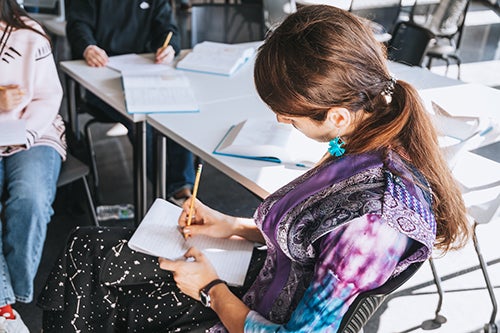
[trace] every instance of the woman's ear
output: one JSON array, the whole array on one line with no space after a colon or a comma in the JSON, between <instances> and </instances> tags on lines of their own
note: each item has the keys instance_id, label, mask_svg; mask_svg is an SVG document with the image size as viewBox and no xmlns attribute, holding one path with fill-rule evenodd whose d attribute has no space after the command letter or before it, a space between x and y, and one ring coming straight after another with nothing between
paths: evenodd
<instances>
[{"instance_id":1,"label":"woman's ear","mask_svg":"<svg viewBox=\"0 0 500 333\"><path fill-rule=\"evenodd\" d=\"M327 116L327 120L332 126L336 128L345 130L350 127L353 120L351 113L346 108L338 107L332 107L328 112Z\"/></svg>"}]
</instances>

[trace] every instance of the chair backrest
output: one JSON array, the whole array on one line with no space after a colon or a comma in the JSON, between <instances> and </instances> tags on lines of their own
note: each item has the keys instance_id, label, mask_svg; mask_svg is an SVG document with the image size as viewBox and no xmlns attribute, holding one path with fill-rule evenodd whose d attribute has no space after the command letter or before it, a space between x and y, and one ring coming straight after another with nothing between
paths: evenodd
<instances>
[{"instance_id":1,"label":"chair backrest","mask_svg":"<svg viewBox=\"0 0 500 333\"><path fill-rule=\"evenodd\" d=\"M424 26L433 32L436 36L446 36L451 37L461 30L465 21L465 17L471 0L442 0L427 13L419 16L417 12L420 5L418 0L416 0L414 5L410 14L410 20L416 23Z\"/></svg>"},{"instance_id":2,"label":"chair backrest","mask_svg":"<svg viewBox=\"0 0 500 333\"><path fill-rule=\"evenodd\" d=\"M401 0L388 0L381 2L377 5L375 1L359 0L352 0L349 10L352 13L370 20L379 24L383 26L386 30L388 32L392 31L397 21L400 14L401 8Z\"/></svg>"},{"instance_id":3,"label":"chair backrest","mask_svg":"<svg viewBox=\"0 0 500 333\"><path fill-rule=\"evenodd\" d=\"M411 264L408 268L396 276L391 278L378 288L359 294L349 308L342 320L337 332L342 333L358 333L368 321L389 294L396 290L415 274L424 262L416 262Z\"/></svg>"},{"instance_id":4,"label":"chair backrest","mask_svg":"<svg viewBox=\"0 0 500 333\"><path fill-rule=\"evenodd\" d=\"M388 45L388 58L390 60L406 64L412 66L421 66L428 44L433 39L433 35L429 30L414 23L401 21L397 23L392 33L392 37Z\"/></svg>"},{"instance_id":5,"label":"chair backrest","mask_svg":"<svg viewBox=\"0 0 500 333\"><path fill-rule=\"evenodd\" d=\"M263 7L264 21L267 29L271 29L275 26L282 22L287 15L293 13L297 10L295 0L263 0Z\"/></svg>"},{"instance_id":6,"label":"chair backrest","mask_svg":"<svg viewBox=\"0 0 500 333\"><path fill-rule=\"evenodd\" d=\"M202 41L209 41L229 43L237 43L263 40L265 30L264 26L262 5L256 4L193 4L191 11L191 48Z\"/></svg>"}]
</instances>

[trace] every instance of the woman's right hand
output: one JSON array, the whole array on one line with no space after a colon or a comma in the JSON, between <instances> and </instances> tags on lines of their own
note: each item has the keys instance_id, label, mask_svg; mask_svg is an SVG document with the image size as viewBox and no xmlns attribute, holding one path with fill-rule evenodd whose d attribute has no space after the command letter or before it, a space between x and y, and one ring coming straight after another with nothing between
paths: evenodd
<instances>
[{"instance_id":1,"label":"woman's right hand","mask_svg":"<svg viewBox=\"0 0 500 333\"><path fill-rule=\"evenodd\" d=\"M179 218L178 222L182 229L185 236L191 236L201 234L216 238L228 238L234 235L234 231L236 218L222 213L207 206L197 199L194 202L193 217L189 226L187 224L188 217L191 204L193 197L189 197L183 204L183 210Z\"/></svg>"},{"instance_id":2,"label":"woman's right hand","mask_svg":"<svg viewBox=\"0 0 500 333\"><path fill-rule=\"evenodd\" d=\"M0 86L0 112L2 111L6 112L11 110L18 106L22 101L24 95L24 91L17 85L7 85L5 86Z\"/></svg>"}]
</instances>

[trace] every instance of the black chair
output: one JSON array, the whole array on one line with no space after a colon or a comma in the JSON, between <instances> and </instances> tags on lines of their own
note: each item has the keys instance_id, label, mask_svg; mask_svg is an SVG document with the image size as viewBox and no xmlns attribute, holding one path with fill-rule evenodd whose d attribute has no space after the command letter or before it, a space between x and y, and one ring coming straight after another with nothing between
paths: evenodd
<instances>
[{"instance_id":1,"label":"black chair","mask_svg":"<svg viewBox=\"0 0 500 333\"><path fill-rule=\"evenodd\" d=\"M391 37L390 33L393 29L399 17L401 9L401 0L388 0L383 2L383 4L375 4L375 2L371 2L364 0L352 0L349 9L349 11L356 15L367 19L371 22L372 28L378 40L382 42L387 42Z\"/></svg>"},{"instance_id":2,"label":"black chair","mask_svg":"<svg viewBox=\"0 0 500 333\"><path fill-rule=\"evenodd\" d=\"M191 11L191 48L200 42L207 41L230 43L239 43L263 40L265 31L263 9L261 4L245 3L239 4L193 4Z\"/></svg>"},{"instance_id":3,"label":"black chair","mask_svg":"<svg viewBox=\"0 0 500 333\"><path fill-rule=\"evenodd\" d=\"M88 184L87 177L89 174L89 167L84 163L69 153L67 153L66 161L62 163L59 177L57 183L57 187L62 187L69 184L74 182L80 180L82 181L87 199L88 208L91 219L95 226L99 226L95 208L91 192Z\"/></svg>"},{"instance_id":4,"label":"black chair","mask_svg":"<svg viewBox=\"0 0 500 333\"><path fill-rule=\"evenodd\" d=\"M427 48L434 35L429 30L414 23L402 21L397 23L392 33L392 37L388 44L388 58L390 60L406 64L412 66L421 66Z\"/></svg>"},{"instance_id":5,"label":"black chair","mask_svg":"<svg viewBox=\"0 0 500 333\"><path fill-rule=\"evenodd\" d=\"M411 278L418 270L422 266L422 262L417 262L411 264L408 268L398 275L391 278L378 288L364 292L358 295L347 311L342 320L338 330L339 333L356 333L362 331L362 329L371 317L391 292L393 292Z\"/></svg>"},{"instance_id":6,"label":"black chair","mask_svg":"<svg viewBox=\"0 0 500 333\"><path fill-rule=\"evenodd\" d=\"M446 75L448 70L450 64L450 60L454 60L458 68L458 72L457 76L460 80L460 71L461 59L458 53L460 45L467 12L470 4L470 0L442 0L430 10L422 14L418 12L419 5L418 0L416 0L410 15L411 21L424 27L431 31L434 35L434 42L427 48L426 55L428 59L426 67L431 68L433 59L440 59L446 62Z\"/></svg>"}]
</instances>

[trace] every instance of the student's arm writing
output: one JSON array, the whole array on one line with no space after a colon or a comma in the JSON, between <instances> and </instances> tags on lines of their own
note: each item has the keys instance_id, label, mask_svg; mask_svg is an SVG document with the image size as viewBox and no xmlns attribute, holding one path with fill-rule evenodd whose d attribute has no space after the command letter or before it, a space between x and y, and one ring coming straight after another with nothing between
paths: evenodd
<instances>
[{"instance_id":1,"label":"student's arm writing","mask_svg":"<svg viewBox=\"0 0 500 333\"><path fill-rule=\"evenodd\" d=\"M231 216L215 210L205 205L200 201L195 198L194 209L194 214L191 226L186 226L187 219L192 198L190 198L183 204L183 210L179 218L179 224L183 229L184 234L191 235L201 234L216 238L227 238L233 236L239 236L253 242L264 243L264 238L252 219Z\"/></svg>"}]
</instances>

